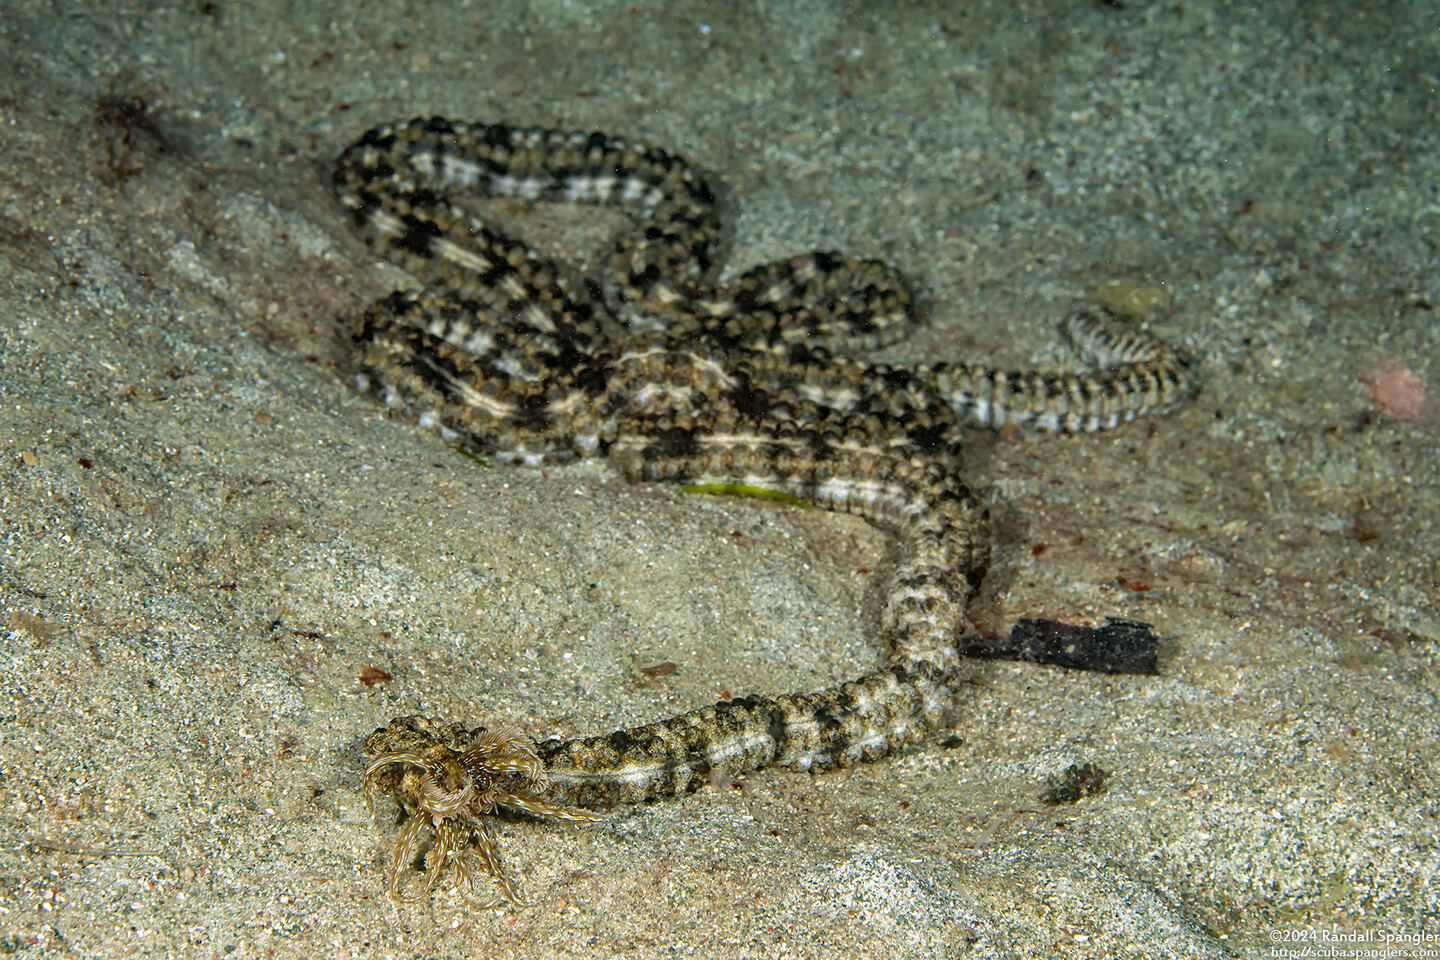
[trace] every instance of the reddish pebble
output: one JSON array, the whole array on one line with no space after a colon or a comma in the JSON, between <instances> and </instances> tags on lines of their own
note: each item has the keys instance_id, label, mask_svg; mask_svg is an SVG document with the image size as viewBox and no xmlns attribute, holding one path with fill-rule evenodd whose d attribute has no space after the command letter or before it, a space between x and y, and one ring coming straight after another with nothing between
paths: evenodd
<instances>
[{"instance_id":1,"label":"reddish pebble","mask_svg":"<svg viewBox=\"0 0 1440 960\"><path fill-rule=\"evenodd\" d=\"M1432 391L1425 379L1400 361L1383 361L1360 379L1367 389L1368 400L1377 411L1385 416L1401 420L1416 420L1428 411L1432 398Z\"/></svg>"}]
</instances>

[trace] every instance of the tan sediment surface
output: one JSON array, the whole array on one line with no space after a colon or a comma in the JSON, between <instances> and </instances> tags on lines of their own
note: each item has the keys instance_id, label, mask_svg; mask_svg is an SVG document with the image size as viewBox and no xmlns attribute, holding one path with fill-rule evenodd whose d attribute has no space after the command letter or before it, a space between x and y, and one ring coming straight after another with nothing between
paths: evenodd
<instances>
[{"instance_id":1,"label":"tan sediment surface","mask_svg":"<svg viewBox=\"0 0 1440 960\"><path fill-rule=\"evenodd\" d=\"M1432 112L1440 36L1412 4L1260 14L1215 4L907 7L516 4L343 10L191 3L173 9L10 3L0 33L0 722L0 950L30 957L1255 956L1325 929L1394 937L1436 933L1436 643L1440 642L1436 411L1373 403L1376 372L1402 368L1435 382L1440 153ZM391 907L381 891L387 824L372 820L359 795L360 739L395 714L511 719L535 736L595 733L756 690L812 689L865 671L879 654L869 628L885 541L848 517L620 484L599 463L537 473L477 466L355 396L339 375L335 320L400 281L351 238L325 184L334 154L373 122L425 113L607 130L664 144L708 169L734 226L729 270L821 246L893 261L926 293L934 323L894 356L976 356L1014 365L1063 363L1052 322L1095 296L1146 304L1157 330L1197 355L1205 390L1181 415L1094 437L976 436L970 476L995 515L996 561L980 614L997 626L1021 616L1145 618L1165 635L1159 678L1106 677L1014 664L987 664L954 723L959 742L835 776L763 773L581 828L510 819L500 826L507 861L536 907L474 912L441 893L429 906ZM1048 777L1086 761L1110 771L1108 791L1069 807L1041 804ZM651 680L639 668L670 661L675 673Z\"/></svg>"}]
</instances>

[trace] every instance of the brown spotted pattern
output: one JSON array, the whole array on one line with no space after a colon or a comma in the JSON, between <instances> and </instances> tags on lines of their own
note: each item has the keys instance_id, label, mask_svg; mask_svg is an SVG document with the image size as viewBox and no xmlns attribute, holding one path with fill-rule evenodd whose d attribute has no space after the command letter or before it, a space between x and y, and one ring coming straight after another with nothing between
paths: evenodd
<instances>
[{"instance_id":1,"label":"brown spotted pattern","mask_svg":"<svg viewBox=\"0 0 1440 960\"><path fill-rule=\"evenodd\" d=\"M340 156L333 179L338 198L371 248L414 275L425 287L393 294L367 310L354 327L359 388L450 442L503 462L533 464L604 456L628 479L765 488L863 516L893 533L899 548L878 628L888 653L881 669L818 693L743 697L625 731L537 745L547 801L595 808L694 791L718 772L737 774L771 765L815 772L877 759L922 739L942 723L963 673L956 645L966 633L964 609L986 569L988 546L985 512L957 474L960 427L1016 424L1049 430L1093 431L1177 408L1193 389L1187 368L1166 345L1104 313L1080 313L1061 328L1094 369L1087 373L1010 372L957 363L900 366L866 362L861 353L905 336L917 322L912 296L898 273L883 264L820 251L757 267L722 285L712 258L719 222L711 189L692 166L664 150L602 134L466 123L430 118L372 128ZM575 275L459 205L466 196L609 206L628 212L635 228L616 239L594 278Z\"/></svg>"}]
</instances>

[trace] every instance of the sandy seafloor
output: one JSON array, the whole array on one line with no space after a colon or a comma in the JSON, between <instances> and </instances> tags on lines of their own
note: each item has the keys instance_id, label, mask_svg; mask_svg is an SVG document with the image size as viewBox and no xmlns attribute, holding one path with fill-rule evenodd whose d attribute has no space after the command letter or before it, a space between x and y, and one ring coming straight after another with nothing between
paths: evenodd
<instances>
[{"instance_id":1,"label":"sandy seafloor","mask_svg":"<svg viewBox=\"0 0 1440 960\"><path fill-rule=\"evenodd\" d=\"M1439 378L1440 10L1436 4L1073 2L905 5L828 3L52 4L9 1L0 20L0 891L0 953L76 957L1265 957L1339 932L1374 938L1440 936L1437 646L1440 642L1440 437L1434 401L1404 408ZM510 720L535 737L599 733L745 693L814 689L863 673L880 660L872 625L887 559L885 538L850 517L623 484L601 462L532 472L480 466L354 394L336 321L405 280L354 239L326 186L333 157L370 124L427 114L620 132L682 152L710 174L733 228L726 271L820 247L889 260L913 279L933 318L890 358L953 357L1052 368L1071 362L1053 334L1057 318L1096 298L1139 301L1152 328L1194 354L1203 390L1177 415L1095 436L974 435L967 470L994 516L995 564L974 615L992 630L1031 614L1093 623L1110 614L1150 620L1164 637L1159 677L1111 677L1017 664L978 664L947 735L896 760L822 777L766 771L582 828L511 819L498 825L508 863L535 906L476 911L442 890L427 905L391 906L381 889L389 814L373 820L358 790L362 737L395 714ZM1066 807L1040 803L1048 776L1087 761L1109 770L1108 791ZM530 226L576 257L616 224L541 209ZM112 104L144 102L146 116L126 130ZM367 688L367 667L394 677Z\"/></svg>"}]
</instances>

